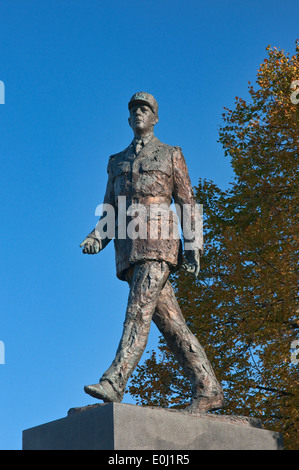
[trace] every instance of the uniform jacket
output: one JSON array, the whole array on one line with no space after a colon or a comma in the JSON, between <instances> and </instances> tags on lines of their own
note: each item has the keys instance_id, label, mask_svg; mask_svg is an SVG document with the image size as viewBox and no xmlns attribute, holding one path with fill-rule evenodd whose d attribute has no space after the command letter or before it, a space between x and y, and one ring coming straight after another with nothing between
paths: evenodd
<instances>
[{"instance_id":1,"label":"uniform jacket","mask_svg":"<svg viewBox=\"0 0 299 470\"><path fill-rule=\"evenodd\" d=\"M198 233L194 238L194 229L201 230L202 221L195 199L184 157L180 148L167 145L160 141L153 135L150 140L136 156L135 147L133 142L123 151L109 158L108 169L108 179L104 202L114 207L116 224L114 241L115 249L116 273L120 279L125 280L124 271L132 265L147 259L154 260L165 260L173 269L178 265L181 253L182 243L179 234L177 217L169 206L173 201L181 211L181 226L186 250L186 243L191 242L188 249L203 250L203 243L202 236ZM102 247L109 243L110 238L102 238ZM89 236L100 238L96 228ZM124 228L128 230L124 237Z\"/></svg>"}]
</instances>

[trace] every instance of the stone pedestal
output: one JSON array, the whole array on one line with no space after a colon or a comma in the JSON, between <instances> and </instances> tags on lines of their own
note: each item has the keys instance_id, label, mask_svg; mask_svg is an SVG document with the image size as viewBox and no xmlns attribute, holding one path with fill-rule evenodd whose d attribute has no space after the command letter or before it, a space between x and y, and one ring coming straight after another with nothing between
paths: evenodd
<instances>
[{"instance_id":1,"label":"stone pedestal","mask_svg":"<svg viewBox=\"0 0 299 470\"><path fill-rule=\"evenodd\" d=\"M279 450L283 448L281 434L262 429L258 420L247 418L217 416L211 414L203 415L190 415L182 411L176 411L117 403L91 405L81 408L72 408L66 417L44 424L23 431L23 450Z\"/></svg>"}]
</instances>

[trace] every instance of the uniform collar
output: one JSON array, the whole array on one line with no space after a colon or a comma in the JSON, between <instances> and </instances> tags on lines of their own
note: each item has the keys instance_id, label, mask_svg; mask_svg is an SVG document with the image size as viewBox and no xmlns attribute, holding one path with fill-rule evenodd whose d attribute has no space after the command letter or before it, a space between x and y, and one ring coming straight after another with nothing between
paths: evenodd
<instances>
[{"instance_id":1,"label":"uniform collar","mask_svg":"<svg viewBox=\"0 0 299 470\"><path fill-rule=\"evenodd\" d=\"M153 133L150 133L146 135L139 138L135 137L134 136L133 142L132 142L135 147L137 143L143 143L143 146L147 145L151 140L155 137Z\"/></svg>"}]
</instances>

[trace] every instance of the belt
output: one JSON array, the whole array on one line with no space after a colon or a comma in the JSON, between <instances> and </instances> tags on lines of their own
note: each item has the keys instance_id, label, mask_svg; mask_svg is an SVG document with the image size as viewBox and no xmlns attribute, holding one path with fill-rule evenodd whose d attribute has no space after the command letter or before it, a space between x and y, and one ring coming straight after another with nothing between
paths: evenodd
<instances>
[{"instance_id":1,"label":"belt","mask_svg":"<svg viewBox=\"0 0 299 470\"><path fill-rule=\"evenodd\" d=\"M154 204L161 204L165 203L169 205L170 205L171 201L172 200L168 197L159 196L155 197L149 196L145 196L147 197L133 197L131 198L131 202L134 204L143 204L147 205Z\"/></svg>"}]
</instances>

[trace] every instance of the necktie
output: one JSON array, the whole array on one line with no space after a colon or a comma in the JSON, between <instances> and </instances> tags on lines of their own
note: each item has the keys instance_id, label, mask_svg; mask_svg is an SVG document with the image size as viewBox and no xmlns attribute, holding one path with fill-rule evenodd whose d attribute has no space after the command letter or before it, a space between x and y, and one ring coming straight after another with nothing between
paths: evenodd
<instances>
[{"instance_id":1,"label":"necktie","mask_svg":"<svg viewBox=\"0 0 299 470\"><path fill-rule=\"evenodd\" d=\"M143 143L142 139L138 139L140 140L136 140L135 147L136 154L137 156L143 147Z\"/></svg>"}]
</instances>

